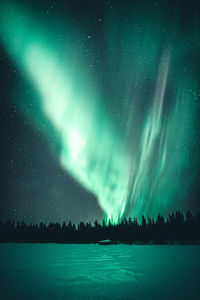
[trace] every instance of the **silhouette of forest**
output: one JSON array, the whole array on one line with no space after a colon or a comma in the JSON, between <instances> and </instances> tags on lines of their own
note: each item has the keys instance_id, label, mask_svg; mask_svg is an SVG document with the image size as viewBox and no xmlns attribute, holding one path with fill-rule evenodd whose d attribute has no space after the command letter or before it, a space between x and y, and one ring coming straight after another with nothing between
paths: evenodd
<instances>
[{"instance_id":1,"label":"silhouette of forest","mask_svg":"<svg viewBox=\"0 0 200 300\"><path fill-rule=\"evenodd\" d=\"M96 243L101 240L108 239L112 240L114 243L141 244L200 244L200 212L194 213L188 210L185 215L179 211L176 211L165 218L159 214L156 220L142 216L142 220L140 223L134 218L123 218L120 223L114 224L95 221L94 224L81 222L76 227L70 220L68 223L64 222L62 224L56 223L51 223L47 225L41 222L39 225L27 224L24 222L20 222L16 223L9 220L5 222L0 221L0 242L49 243Z\"/></svg>"}]
</instances>

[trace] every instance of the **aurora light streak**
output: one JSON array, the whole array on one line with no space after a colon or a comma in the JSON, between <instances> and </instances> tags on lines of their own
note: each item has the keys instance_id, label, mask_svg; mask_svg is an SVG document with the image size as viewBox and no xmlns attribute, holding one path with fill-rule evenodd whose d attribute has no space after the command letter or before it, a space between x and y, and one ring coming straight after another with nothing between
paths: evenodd
<instances>
[{"instance_id":1,"label":"aurora light streak","mask_svg":"<svg viewBox=\"0 0 200 300\"><path fill-rule=\"evenodd\" d=\"M162 41L162 28L166 21L161 15L159 25L156 21L150 32L148 26L150 22L150 16L146 16L145 21L139 19L140 12L133 12L129 22L119 26L114 15L107 15L107 28L117 28L115 32L107 30L106 34L107 58L109 67L105 79L112 78L109 87L109 93L100 90L99 79L90 73L89 60L81 51L77 52L77 47L72 36L78 35L80 39L82 34L78 27L68 27L66 37L66 46L62 47L53 35L48 33L48 26L44 24L43 32L38 32L35 17L23 6L6 4L2 6L1 23L1 35L2 41L8 52L20 70L26 74L30 83L36 88L39 98L35 97L36 115L29 107L30 98L18 96L16 100L23 111L28 117L34 120L37 128L38 114L51 125L44 128L44 132L52 145L58 145L57 149L60 162L65 169L83 186L96 195L101 206L107 218L115 222L124 215L140 217L142 214L154 217L159 212L166 212L171 206L175 197L184 198L188 185L182 182L182 172L188 167L193 129L195 125L195 105L194 100L197 93L196 82L187 80L189 73L182 74L178 62L185 52L181 47L183 41L177 41L169 35L168 41ZM112 112L106 104L110 101L109 97L116 100L116 112ZM118 47L119 36L124 38L123 50ZM56 135L52 137L52 128L54 128ZM170 75L175 73L175 82ZM62 32L62 27L56 29ZM143 100L148 98L148 104ZM183 122L188 123L183 126Z\"/></svg>"}]
</instances>

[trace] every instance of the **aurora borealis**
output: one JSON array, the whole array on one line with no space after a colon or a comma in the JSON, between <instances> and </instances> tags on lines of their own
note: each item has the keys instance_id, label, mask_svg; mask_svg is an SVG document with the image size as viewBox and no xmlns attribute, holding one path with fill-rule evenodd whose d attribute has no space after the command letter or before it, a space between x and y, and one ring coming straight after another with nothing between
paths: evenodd
<instances>
[{"instance_id":1,"label":"aurora borealis","mask_svg":"<svg viewBox=\"0 0 200 300\"><path fill-rule=\"evenodd\" d=\"M40 128L49 144L49 151L55 152L59 163L81 186L96 196L106 218L116 222L124 216L140 217L144 215L154 217L159 213L166 213L175 207L185 209L189 206L188 193L197 176L199 87L198 68L200 44L199 35L199 11L195 1L190 14L186 16L187 3L183 9L180 1L174 2L167 1L131 3L127 1L103 1L99 19L90 15L89 20L79 19L73 9L64 11L53 5L53 14L48 18L40 13L41 7L36 5L32 11L26 2L6 2L1 7L0 35L2 44L9 57L17 68L17 72L23 72L26 83L35 91L28 94L20 86L16 87L13 100L24 116L33 123L34 128ZM56 21L61 15L64 21L60 24ZM92 18L94 23L88 25Z\"/></svg>"}]
</instances>

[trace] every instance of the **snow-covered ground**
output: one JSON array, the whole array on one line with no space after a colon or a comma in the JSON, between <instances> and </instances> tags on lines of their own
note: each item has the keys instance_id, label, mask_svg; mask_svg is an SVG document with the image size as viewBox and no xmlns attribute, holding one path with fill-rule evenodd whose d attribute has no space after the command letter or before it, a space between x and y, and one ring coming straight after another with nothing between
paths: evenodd
<instances>
[{"instance_id":1,"label":"snow-covered ground","mask_svg":"<svg viewBox=\"0 0 200 300\"><path fill-rule=\"evenodd\" d=\"M200 299L200 246L180 246L130 245L111 245L107 246L91 245L71 245L49 244L0 244L0 299L21 299L56 299L129 299Z\"/></svg>"}]
</instances>

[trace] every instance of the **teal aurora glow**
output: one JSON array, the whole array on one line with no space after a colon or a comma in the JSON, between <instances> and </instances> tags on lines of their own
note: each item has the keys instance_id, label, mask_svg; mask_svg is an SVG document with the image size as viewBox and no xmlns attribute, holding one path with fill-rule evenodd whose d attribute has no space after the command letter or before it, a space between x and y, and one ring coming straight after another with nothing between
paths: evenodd
<instances>
[{"instance_id":1,"label":"teal aurora glow","mask_svg":"<svg viewBox=\"0 0 200 300\"><path fill-rule=\"evenodd\" d=\"M145 11L140 6L135 10L129 12L128 18L121 20L116 8L105 14L102 45L102 49L97 49L87 55L85 49L94 45L93 36L86 36L81 47L78 43L85 34L84 29L68 22L63 25L43 21L43 31L37 29L37 15L25 6L7 2L1 8L1 40L16 65L36 91L35 95L25 96L20 90L15 100L25 115L32 119L36 128L41 120L46 121L43 131L53 149L57 152L60 163L80 184L96 196L106 218L114 222L124 216L140 217L142 214L154 217L157 213L169 211L174 201L184 201L187 190L195 173L183 178L184 173L191 164L191 148L194 137L196 114L196 100L198 95L197 80L193 67L194 59L183 60L191 44L198 52L199 22L195 18L190 28L191 34L186 36L179 34L180 27L178 12L171 22L164 8L160 8L158 17L154 19L150 8ZM65 36L59 41L58 34ZM100 56L101 50L105 54Z\"/></svg>"}]
</instances>

